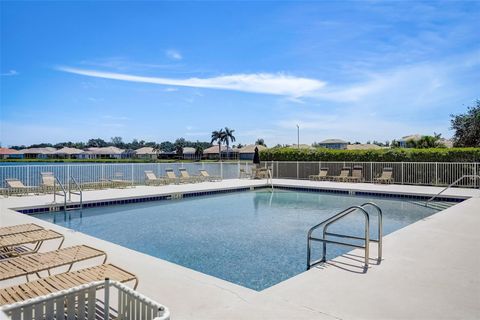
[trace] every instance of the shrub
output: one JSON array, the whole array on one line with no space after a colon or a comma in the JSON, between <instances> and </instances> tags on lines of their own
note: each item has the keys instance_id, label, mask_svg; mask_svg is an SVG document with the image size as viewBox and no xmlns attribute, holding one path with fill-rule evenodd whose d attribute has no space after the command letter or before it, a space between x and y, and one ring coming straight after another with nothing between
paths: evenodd
<instances>
[{"instance_id":1,"label":"shrub","mask_svg":"<svg viewBox=\"0 0 480 320\"><path fill-rule=\"evenodd\" d=\"M480 162L480 148L435 148L425 149L395 148L376 150L334 150L322 148L312 149L300 149L288 147L282 148L271 148L260 152L261 160L266 161L338 161L377 162Z\"/></svg>"}]
</instances>

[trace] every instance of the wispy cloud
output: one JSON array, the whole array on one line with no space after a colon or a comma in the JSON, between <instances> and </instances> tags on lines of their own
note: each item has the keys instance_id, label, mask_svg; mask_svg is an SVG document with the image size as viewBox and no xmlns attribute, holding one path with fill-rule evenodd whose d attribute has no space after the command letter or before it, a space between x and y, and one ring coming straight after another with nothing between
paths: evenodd
<instances>
[{"instance_id":1,"label":"wispy cloud","mask_svg":"<svg viewBox=\"0 0 480 320\"><path fill-rule=\"evenodd\" d=\"M9 70L8 72L2 73L0 75L3 76L15 76L20 74L15 70Z\"/></svg>"},{"instance_id":2,"label":"wispy cloud","mask_svg":"<svg viewBox=\"0 0 480 320\"><path fill-rule=\"evenodd\" d=\"M124 116L117 116L109 115L105 115L101 117L104 119L113 120L128 120L131 118Z\"/></svg>"},{"instance_id":3,"label":"wispy cloud","mask_svg":"<svg viewBox=\"0 0 480 320\"><path fill-rule=\"evenodd\" d=\"M168 51L167 49L165 53L168 58L174 60L182 60L183 58L183 57L179 51L173 49L169 49Z\"/></svg>"},{"instance_id":4,"label":"wispy cloud","mask_svg":"<svg viewBox=\"0 0 480 320\"><path fill-rule=\"evenodd\" d=\"M288 96L293 97L300 97L308 95L312 92L316 91L325 86L325 82L314 79L292 76L281 73L274 74L270 73L236 74L207 78L195 78L179 79L141 76L126 74L83 69L70 67L58 67L57 69L62 71L86 76L118 80L166 85L227 90Z\"/></svg>"}]
</instances>

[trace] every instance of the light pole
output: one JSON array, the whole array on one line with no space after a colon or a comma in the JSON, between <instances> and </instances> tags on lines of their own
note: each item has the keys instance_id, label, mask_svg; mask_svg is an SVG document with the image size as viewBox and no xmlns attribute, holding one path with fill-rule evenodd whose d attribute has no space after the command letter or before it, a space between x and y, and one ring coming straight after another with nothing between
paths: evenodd
<instances>
[{"instance_id":1,"label":"light pole","mask_svg":"<svg viewBox=\"0 0 480 320\"><path fill-rule=\"evenodd\" d=\"M299 150L299 126L297 123L296 127L297 125L297 147Z\"/></svg>"}]
</instances>

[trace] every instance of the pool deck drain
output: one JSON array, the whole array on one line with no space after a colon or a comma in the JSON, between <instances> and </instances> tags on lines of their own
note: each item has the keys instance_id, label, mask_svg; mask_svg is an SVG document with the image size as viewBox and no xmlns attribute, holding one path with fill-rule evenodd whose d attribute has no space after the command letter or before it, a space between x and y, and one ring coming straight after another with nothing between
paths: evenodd
<instances>
[{"instance_id":1,"label":"pool deck drain","mask_svg":"<svg viewBox=\"0 0 480 320\"><path fill-rule=\"evenodd\" d=\"M362 252L356 251L333 260L325 265L303 273L260 292L254 291L196 271L156 258L16 212L11 209L46 205L52 201L52 195L0 198L0 226L29 222L34 222L64 233L66 237L65 245L84 243L97 247L108 252L110 262L120 265L137 274L140 278L139 291L169 307L172 313L172 319L384 319L480 319L480 203L480 190L454 188L447 191L446 196L469 198L465 201L384 237L384 259L380 265L372 265L367 273L356 272L361 260L355 257ZM88 191L84 193L85 202L199 191L217 190L221 188L239 188L265 185L265 181L236 179L218 182L150 187ZM287 180L273 180L276 185L295 187L323 188L333 190L397 193L423 196L437 193L442 188L416 186L357 184ZM13 285L13 280L2 282L1 286Z\"/></svg>"}]
</instances>

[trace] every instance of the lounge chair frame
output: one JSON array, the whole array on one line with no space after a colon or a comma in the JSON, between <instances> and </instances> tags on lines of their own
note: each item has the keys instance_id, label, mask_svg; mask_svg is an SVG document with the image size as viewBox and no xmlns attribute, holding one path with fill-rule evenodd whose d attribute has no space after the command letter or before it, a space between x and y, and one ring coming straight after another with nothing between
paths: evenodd
<instances>
[{"instance_id":1,"label":"lounge chair frame","mask_svg":"<svg viewBox=\"0 0 480 320\"><path fill-rule=\"evenodd\" d=\"M165 170L166 175L165 178L167 183L171 183L178 184L180 181L179 177L177 177L174 170L170 168L166 169Z\"/></svg>"},{"instance_id":2,"label":"lounge chair frame","mask_svg":"<svg viewBox=\"0 0 480 320\"><path fill-rule=\"evenodd\" d=\"M0 237L0 256L9 257L16 256L38 252L42 245L45 241L61 239L57 249L60 249L65 239L63 235L59 233L52 230L46 229L41 229L43 230L31 231L22 233L18 233ZM32 248L24 246L28 244L35 246Z\"/></svg>"},{"instance_id":3,"label":"lounge chair frame","mask_svg":"<svg viewBox=\"0 0 480 320\"><path fill-rule=\"evenodd\" d=\"M222 178L219 176L211 176L208 172L208 171L204 169L200 169L199 172L200 176L202 177L203 181L212 181L210 182L217 181L222 181Z\"/></svg>"},{"instance_id":4,"label":"lounge chair frame","mask_svg":"<svg viewBox=\"0 0 480 320\"><path fill-rule=\"evenodd\" d=\"M42 230L44 229L43 227L33 223L27 223L29 224L24 224L8 226L0 228L0 237L11 235L19 233Z\"/></svg>"},{"instance_id":5,"label":"lounge chair frame","mask_svg":"<svg viewBox=\"0 0 480 320\"><path fill-rule=\"evenodd\" d=\"M361 166L354 166L352 171L352 175L344 179L344 181L349 182L364 182L363 171L363 167Z\"/></svg>"},{"instance_id":6,"label":"lounge chair frame","mask_svg":"<svg viewBox=\"0 0 480 320\"><path fill-rule=\"evenodd\" d=\"M382 173L380 177L374 178L374 183L381 183L390 184L394 182L393 173L393 168L389 167L385 167L384 169L383 167Z\"/></svg>"},{"instance_id":7,"label":"lounge chair frame","mask_svg":"<svg viewBox=\"0 0 480 320\"><path fill-rule=\"evenodd\" d=\"M182 182L187 182L185 183L191 182L195 183L196 182L200 182L201 180L201 178L197 176L190 176L186 168L180 168L178 169L180 174L179 181Z\"/></svg>"},{"instance_id":8,"label":"lounge chair frame","mask_svg":"<svg viewBox=\"0 0 480 320\"><path fill-rule=\"evenodd\" d=\"M47 252L37 253L9 258L0 260L0 281L25 276L28 282L29 280L29 275L36 274L38 278L41 278L40 272L47 271L48 276L52 275L50 270L61 267L68 266L67 272L71 271L75 263L104 256L102 264L106 263L107 257L106 252L94 248L86 245L78 245Z\"/></svg>"},{"instance_id":9,"label":"lounge chair frame","mask_svg":"<svg viewBox=\"0 0 480 320\"><path fill-rule=\"evenodd\" d=\"M331 176L330 175L329 180L337 182L342 182L347 181L345 180L349 177L350 171L351 169L348 167L343 167L341 170L340 175L336 176Z\"/></svg>"},{"instance_id":10,"label":"lounge chair frame","mask_svg":"<svg viewBox=\"0 0 480 320\"><path fill-rule=\"evenodd\" d=\"M18 179L12 178L5 179L8 187L7 195L27 195L31 193L35 194L39 194L41 189L37 186L28 186L24 185L22 181Z\"/></svg>"},{"instance_id":11,"label":"lounge chair frame","mask_svg":"<svg viewBox=\"0 0 480 320\"><path fill-rule=\"evenodd\" d=\"M309 178L310 180L317 181L323 181L328 180L328 168L320 168L319 173L316 175L310 175Z\"/></svg>"}]
</instances>

